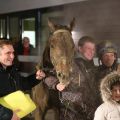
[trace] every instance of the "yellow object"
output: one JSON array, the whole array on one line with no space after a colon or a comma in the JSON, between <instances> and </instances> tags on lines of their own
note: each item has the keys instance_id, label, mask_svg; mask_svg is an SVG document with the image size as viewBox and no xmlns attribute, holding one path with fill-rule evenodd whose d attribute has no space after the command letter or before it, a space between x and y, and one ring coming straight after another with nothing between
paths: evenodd
<instances>
[{"instance_id":1,"label":"yellow object","mask_svg":"<svg viewBox=\"0 0 120 120\"><path fill-rule=\"evenodd\" d=\"M16 113L20 119L21 118L22 118L30 113L34 110L35 110L36 106L28 94L25 94L21 91L18 91L14 92L4 97L0 98L0 104L14 111L18 111Z\"/></svg>"}]
</instances>

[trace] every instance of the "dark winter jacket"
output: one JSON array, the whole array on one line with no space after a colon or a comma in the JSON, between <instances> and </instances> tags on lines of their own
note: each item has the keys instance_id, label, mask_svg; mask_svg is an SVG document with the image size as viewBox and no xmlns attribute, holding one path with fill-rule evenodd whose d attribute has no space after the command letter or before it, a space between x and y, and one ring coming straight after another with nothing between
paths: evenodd
<instances>
[{"instance_id":1,"label":"dark winter jacket","mask_svg":"<svg viewBox=\"0 0 120 120\"><path fill-rule=\"evenodd\" d=\"M35 75L31 75L27 77L23 77L18 73L17 69L13 66L7 67L7 69L4 69L0 63L0 97L2 97L18 90L23 90L21 91L29 90L41 81L37 80L36 81L36 77ZM0 120L10 120L11 118L13 113L12 112L12 111L1 106L0 107ZM8 117L7 119L5 118Z\"/></svg>"},{"instance_id":2,"label":"dark winter jacket","mask_svg":"<svg viewBox=\"0 0 120 120\"><path fill-rule=\"evenodd\" d=\"M11 120L13 113L12 111L0 105L0 120Z\"/></svg>"},{"instance_id":3,"label":"dark winter jacket","mask_svg":"<svg viewBox=\"0 0 120 120\"><path fill-rule=\"evenodd\" d=\"M63 117L66 120L93 120L94 112L96 108L97 108L95 104L96 102L95 96L94 81L94 67L93 61L87 61L82 58L76 58L74 62L72 67L72 71L70 79L70 83L59 95L59 97L61 101L60 114L60 120L63 120ZM55 84L57 83L55 82L54 82ZM49 86L52 84L48 85Z\"/></svg>"}]
</instances>

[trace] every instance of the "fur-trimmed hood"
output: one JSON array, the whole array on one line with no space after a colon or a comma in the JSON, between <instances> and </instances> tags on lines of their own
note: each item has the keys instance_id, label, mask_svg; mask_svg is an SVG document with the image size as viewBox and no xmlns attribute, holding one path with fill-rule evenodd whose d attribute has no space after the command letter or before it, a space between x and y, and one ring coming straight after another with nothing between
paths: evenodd
<instances>
[{"instance_id":1,"label":"fur-trimmed hood","mask_svg":"<svg viewBox=\"0 0 120 120\"><path fill-rule=\"evenodd\" d=\"M112 101L111 94L111 89L110 91L111 85L115 82L120 81L120 74L117 72L113 72L107 75L107 76L102 79L100 86L101 95L104 102L108 101Z\"/></svg>"}]
</instances>

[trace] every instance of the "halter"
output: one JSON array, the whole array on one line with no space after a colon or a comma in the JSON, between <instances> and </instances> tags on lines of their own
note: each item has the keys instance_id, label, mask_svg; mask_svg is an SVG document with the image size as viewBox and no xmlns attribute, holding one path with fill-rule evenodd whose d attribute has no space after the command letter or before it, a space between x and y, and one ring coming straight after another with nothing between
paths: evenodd
<instances>
[{"instance_id":1,"label":"halter","mask_svg":"<svg viewBox=\"0 0 120 120\"><path fill-rule=\"evenodd\" d=\"M71 34L68 30L62 29L61 29L54 31L53 34L54 35L61 32L69 33L71 36Z\"/></svg>"}]
</instances>

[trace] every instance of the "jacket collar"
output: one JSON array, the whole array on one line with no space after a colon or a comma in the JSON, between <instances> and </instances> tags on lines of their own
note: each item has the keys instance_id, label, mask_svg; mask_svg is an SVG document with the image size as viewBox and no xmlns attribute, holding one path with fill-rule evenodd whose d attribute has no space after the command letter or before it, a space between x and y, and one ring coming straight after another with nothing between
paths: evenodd
<instances>
[{"instance_id":1,"label":"jacket collar","mask_svg":"<svg viewBox=\"0 0 120 120\"><path fill-rule=\"evenodd\" d=\"M14 65L10 66L9 66L5 69L0 62L0 71L8 71L12 70L13 66Z\"/></svg>"},{"instance_id":2,"label":"jacket collar","mask_svg":"<svg viewBox=\"0 0 120 120\"><path fill-rule=\"evenodd\" d=\"M103 70L105 70L112 71L117 70L118 63L114 63L111 67L108 67L104 65L100 65L100 67L99 68Z\"/></svg>"}]
</instances>

